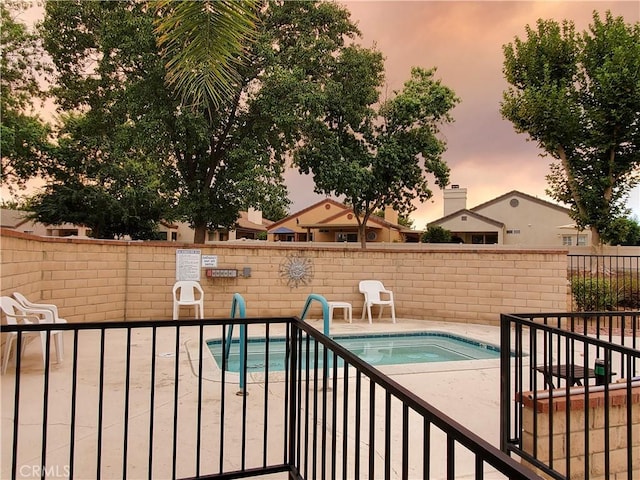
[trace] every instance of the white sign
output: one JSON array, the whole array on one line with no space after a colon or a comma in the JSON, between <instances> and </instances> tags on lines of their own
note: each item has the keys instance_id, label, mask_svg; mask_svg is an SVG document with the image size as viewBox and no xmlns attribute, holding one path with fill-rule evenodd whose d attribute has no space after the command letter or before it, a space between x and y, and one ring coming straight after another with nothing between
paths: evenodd
<instances>
[{"instance_id":1,"label":"white sign","mask_svg":"<svg viewBox=\"0 0 640 480\"><path fill-rule=\"evenodd\" d=\"M218 259L217 255L202 255L202 267L205 268L217 268L218 263Z\"/></svg>"},{"instance_id":2,"label":"white sign","mask_svg":"<svg viewBox=\"0 0 640 480\"><path fill-rule=\"evenodd\" d=\"M190 281L200 281L201 266L201 251L196 249L178 249L176 252L176 280L181 281L187 280Z\"/></svg>"}]
</instances>

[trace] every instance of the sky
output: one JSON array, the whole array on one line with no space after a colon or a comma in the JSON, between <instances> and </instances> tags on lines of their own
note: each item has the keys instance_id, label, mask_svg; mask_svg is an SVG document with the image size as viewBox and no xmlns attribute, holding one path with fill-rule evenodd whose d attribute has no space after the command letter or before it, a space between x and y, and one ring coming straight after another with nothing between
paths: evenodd
<instances>
[{"instance_id":1,"label":"sky","mask_svg":"<svg viewBox=\"0 0 640 480\"><path fill-rule=\"evenodd\" d=\"M442 135L448 145L443 157L451 169L450 183L467 189L467 208L473 207L515 189L552 202L545 192L551 159L539 157L542 151L523 134L517 134L508 120L502 119L499 110L503 92L508 86L502 74L503 45L510 43L517 37L524 39L526 25L534 26L539 18L574 21L577 31L584 31L591 22L593 11L598 11L602 18L607 10L631 23L640 22L640 2L553 1L343 1L363 35L357 42L365 47L375 46L385 57L387 93L401 89L410 74L411 67L437 68L436 77L455 91L462 102L451 111L455 123L442 127ZM294 212L321 200L323 196L314 194L312 178L289 171L286 178L293 204L290 210ZM433 183L434 198L423 204L414 204L419 208L410 216L416 229L423 229L426 223L443 216L442 191ZM636 216L640 219L640 190L636 190L629 202Z\"/></svg>"}]
</instances>

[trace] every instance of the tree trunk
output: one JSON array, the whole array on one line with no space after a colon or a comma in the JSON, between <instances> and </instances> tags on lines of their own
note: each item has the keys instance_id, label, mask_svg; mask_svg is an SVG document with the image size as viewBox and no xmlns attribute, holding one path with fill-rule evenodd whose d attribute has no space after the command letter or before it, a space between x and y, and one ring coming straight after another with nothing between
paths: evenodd
<instances>
[{"instance_id":1,"label":"tree trunk","mask_svg":"<svg viewBox=\"0 0 640 480\"><path fill-rule=\"evenodd\" d=\"M593 249L597 250L601 250L601 243L600 234L598 228L594 226L590 226L591 238L591 245Z\"/></svg>"},{"instance_id":2,"label":"tree trunk","mask_svg":"<svg viewBox=\"0 0 640 480\"><path fill-rule=\"evenodd\" d=\"M367 244L366 235L366 224L363 222L362 224L358 225L358 233L360 241L361 247L362 249L366 249L366 242Z\"/></svg>"},{"instance_id":3,"label":"tree trunk","mask_svg":"<svg viewBox=\"0 0 640 480\"><path fill-rule=\"evenodd\" d=\"M203 244L205 243L207 230L206 225L195 225L194 228L194 243L199 244Z\"/></svg>"}]
</instances>

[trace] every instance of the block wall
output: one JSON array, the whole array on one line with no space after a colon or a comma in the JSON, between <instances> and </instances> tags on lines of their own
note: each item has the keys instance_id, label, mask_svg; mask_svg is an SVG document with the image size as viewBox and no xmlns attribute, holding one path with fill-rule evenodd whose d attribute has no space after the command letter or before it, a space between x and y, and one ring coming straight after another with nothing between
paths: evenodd
<instances>
[{"instance_id":1,"label":"block wall","mask_svg":"<svg viewBox=\"0 0 640 480\"><path fill-rule=\"evenodd\" d=\"M32 298L58 304L62 316L71 321L167 319L172 315L172 287L176 278L176 250L181 249L199 249L203 255L216 255L219 268L237 269L240 274L246 266L251 270L250 276L231 278L207 278L202 268L201 284L205 292L205 317L229 317L232 294L241 293L247 302L247 316L286 316L299 315L309 294L320 294L329 300L346 301L353 304L355 319L362 313L362 296L358 291L358 281L365 279L378 279L394 292L397 317L404 318L498 324L500 313L553 311L566 311L568 307L566 250L526 250L494 246L437 246L422 244L375 244L362 251L358 245L340 244L253 242L221 242L216 244L198 245L161 242L127 242L37 237L0 228L2 281L1 295L8 295L17 290ZM320 316L319 306L311 312L312 316Z\"/></svg>"},{"instance_id":2,"label":"block wall","mask_svg":"<svg viewBox=\"0 0 640 480\"><path fill-rule=\"evenodd\" d=\"M589 423L585 425L585 393L574 394L569 397L569 420L567 425L567 402L565 397L554 398L550 430L550 407L548 399L538 400L536 404L526 395L529 400L524 402L523 421L523 449L532 455L535 447L538 459L550 466L562 475L567 475L566 461L569 457L570 480L581 480L587 478L591 480L619 480L631 478L640 478L640 393L640 387L633 387L631 397L631 453L635 470L628 473L627 463L628 447L627 429L628 423L627 404L628 400L626 389L609 391L608 419L605 420L607 414L604 392L592 392L589 397L588 413ZM609 446L609 476L606 475L605 458L605 442L606 422L608 422ZM585 473L585 435L588 435L588 459L589 471ZM534 436L534 416L537 416L537 430ZM550 437L552 437L553 450L549 451ZM537 472L545 478L553 478L539 471Z\"/></svg>"}]
</instances>

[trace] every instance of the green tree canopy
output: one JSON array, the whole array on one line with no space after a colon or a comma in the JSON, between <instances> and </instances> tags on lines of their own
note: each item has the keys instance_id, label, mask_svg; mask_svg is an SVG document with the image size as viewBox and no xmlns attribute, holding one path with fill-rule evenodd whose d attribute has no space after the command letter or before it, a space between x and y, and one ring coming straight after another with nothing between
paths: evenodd
<instances>
[{"instance_id":1,"label":"green tree canopy","mask_svg":"<svg viewBox=\"0 0 640 480\"><path fill-rule=\"evenodd\" d=\"M573 217L579 227L590 227L594 245L599 245L601 236L613 220L626 214L623 203L626 194L639 180L638 169L640 161L640 23L626 24L622 17L614 18L608 11L603 21L595 11L592 25L582 34L576 33L573 23L566 21L561 24L551 20L538 20L536 29L527 26L527 40L516 39L504 47L504 75L511 86L504 92L501 108L502 115L513 123L517 132L525 133L555 160L548 175L549 193L553 198L570 206Z\"/></svg>"},{"instance_id":2,"label":"green tree canopy","mask_svg":"<svg viewBox=\"0 0 640 480\"><path fill-rule=\"evenodd\" d=\"M29 30L19 17L26 7L26 3L14 1L0 3L0 103L0 147L1 161L0 182L11 190L22 187L27 180L42 172L43 152L47 152L49 128L34 111L35 103L46 96L40 86L40 78L49 69L43 59L42 47L38 36Z\"/></svg>"},{"instance_id":3,"label":"green tree canopy","mask_svg":"<svg viewBox=\"0 0 640 480\"><path fill-rule=\"evenodd\" d=\"M317 116L309 115L304 125L304 142L296 152L295 160L302 173L313 174L316 192L329 195L342 196L353 209L357 220L361 245L366 248L366 225L369 218L377 210L391 205L400 215L407 215L413 210L412 201L416 199L424 201L433 196L427 180L427 173L433 174L437 185L444 187L448 182L449 170L442 158L446 143L437 136L441 124L452 120L449 113L458 101L453 91L435 79L435 70L413 68L404 88L376 109L383 81L383 60L380 53L353 47L345 49L337 59L332 82L328 82L322 102L326 105Z\"/></svg>"},{"instance_id":4,"label":"green tree canopy","mask_svg":"<svg viewBox=\"0 0 640 480\"><path fill-rule=\"evenodd\" d=\"M633 246L640 246L640 224L636 219L620 217L613 220L603 235L603 240L612 245Z\"/></svg>"}]
</instances>

